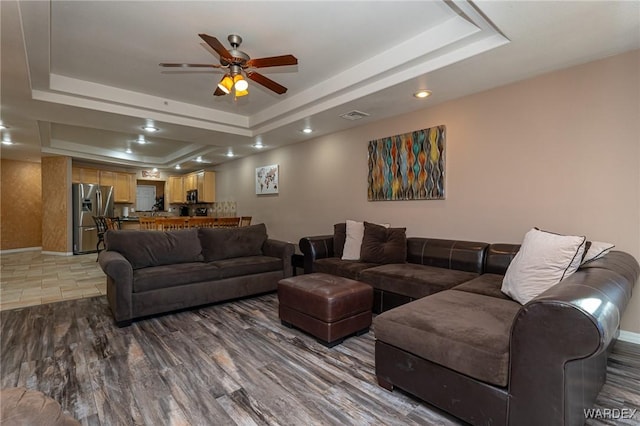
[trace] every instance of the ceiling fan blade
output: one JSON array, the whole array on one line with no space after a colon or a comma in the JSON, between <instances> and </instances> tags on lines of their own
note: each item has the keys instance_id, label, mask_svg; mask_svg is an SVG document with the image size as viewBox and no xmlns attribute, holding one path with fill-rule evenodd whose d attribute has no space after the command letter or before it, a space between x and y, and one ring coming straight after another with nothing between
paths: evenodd
<instances>
[{"instance_id":1,"label":"ceiling fan blade","mask_svg":"<svg viewBox=\"0 0 640 426\"><path fill-rule=\"evenodd\" d=\"M229 51L219 42L217 38L210 36L206 34L199 34L200 37L211 47L219 54L219 56L229 62L233 62L233 58Z\"/></svg>"},{"instance_id":2,"label":"ceiling fan blade","mask_svg":"<svg viewBox=\"0 0 640 426\"><path fill-rule=\"evenodd\" d=\"M182 68L203 67L218 68L222 68L222 66L221 65L209 64L198 64L178 63L160 63L159 66L166 67L177 67Z\"/></svg>"},{"instance_id":3,"label":"ceiling fan blade","mask_svg":"<svg viewBox=\"0 0 640 426\"><path fill-rule=\"evenodd\" d=\"M222 96L227 94L218 87L216 87L216 89L214 93L212 94L215 96Z\"/></svg>"},{"instance_id":4,"label":"ceiling fan blade","mask_svg":"<svg viewBox=\"0 0 640 426\"><path fill-rule=\"evenodd\" d=\"M292 55L283 55L281 56L268 57L262 58L252 59L247 62L247 66L256 68L277 66L296 65L299 63L296 57Z\"/></svg>"},{"instance_id":5,"label":"ceiling fan blade","mask_svg":"<svg viewBox=\"0 0 640 426\"><path fill-rule=\"evenodd\" d=\"M247 77L252 80L256 82L273 91L278 94L283 94L287 92L287 88L264 76L256 72L248 71L250 72L246 72Z\"/></svg>"}]
</instances>

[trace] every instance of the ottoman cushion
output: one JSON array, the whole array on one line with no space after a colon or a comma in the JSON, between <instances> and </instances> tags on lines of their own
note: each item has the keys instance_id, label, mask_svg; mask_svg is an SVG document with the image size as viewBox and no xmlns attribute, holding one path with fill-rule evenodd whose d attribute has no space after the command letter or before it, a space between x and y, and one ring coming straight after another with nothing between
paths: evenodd
<instances>
[{"instance_id":1,"label":"ottoman cushion","mask_svg":"<svg viewBox=\"0 0 640 426\"><path fill-rule=\"evenodd\" d=\"M361 282L341 277L320 273L299 276L284 279L279 282L279 302L283 305L305 313L310 316L325 322L335 322L372 309L372 287Z\"/></svg>"},{"instance_id":2,"label":"ottoman cushion","mask_svg":"<svg viewBox=\"0 0 640 426\"><path fill-rule=\"evenodd\" d=\"M63 412L61 406L54 400L46 396L41 392L33 390L28 390L22 386L18 388L9 388L0 390L0 424L8 426L13 425L63 426L71 426L80 425L80 423Z\"/></svg>"}]
</instances>

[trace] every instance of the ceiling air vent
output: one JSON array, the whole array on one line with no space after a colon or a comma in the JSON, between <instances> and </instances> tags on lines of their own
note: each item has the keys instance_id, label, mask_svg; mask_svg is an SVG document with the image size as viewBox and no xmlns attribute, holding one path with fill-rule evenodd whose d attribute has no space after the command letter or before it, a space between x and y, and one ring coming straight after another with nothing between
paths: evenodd
<instances>
[{"instance_id":1,"label":"ceiling air vent","mask_svg":"<svg viewBox=\"0 0 640 426\"><path fill-rule=\"evenodd\" d=\"M358 120L363 118L366 117L370 116L370 114L363 112L355 110L354 110L341 115L340 116L341 118L352 121Z\"/></svg>"}]
</instances>

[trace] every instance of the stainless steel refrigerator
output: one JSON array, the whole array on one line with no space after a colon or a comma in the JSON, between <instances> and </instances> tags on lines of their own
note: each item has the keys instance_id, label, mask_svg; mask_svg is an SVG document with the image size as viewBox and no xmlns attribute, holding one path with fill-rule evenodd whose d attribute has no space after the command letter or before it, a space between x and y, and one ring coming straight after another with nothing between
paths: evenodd
<instances>
[{"instance_id":1,"label":"stainless steel refrigerator","mask_svg":"<svg viewBox=\"0 0 640 426\"><path fill-rule=\"evenodd\" d=\"M113 186L101 186L93 184L72 184L72 190L73 216L73 252L76 254L96 252L96 247L98 240L96 225L92 216L102 216L113 217Z\"/></svg>"}]
</instances>

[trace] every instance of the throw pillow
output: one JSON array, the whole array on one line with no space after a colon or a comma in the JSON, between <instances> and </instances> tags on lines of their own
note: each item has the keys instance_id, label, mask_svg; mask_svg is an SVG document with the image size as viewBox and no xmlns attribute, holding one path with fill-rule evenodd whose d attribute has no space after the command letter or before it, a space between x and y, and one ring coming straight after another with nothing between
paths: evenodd
<instances>
[{"instance_id":1,"label":"throw pillow","mask_svg":"<svg viewBox=\"0 0 640 426\"><path fill-rule=\"evenodd\" d=\"M339 223L334 225L333 248L335 258L336 257L342 258L343 254L343 251L346 239L346 223Z\"/></svg>"},{"instance_id":2,"label":"throw pillow","mask_svg":"<svg viewBox=\"0 0 640 426\"><path fill-rule=\"evenodd\" d=\"M364 223L351 220L346 220L346 237L342 256L342 260L360 260L360 253L362 241L364 233Z\"/></svg>"},{"instance_id":3,"label":"throw pillow","mask_svg":"<svg viewBox=\"0 0 640 426\"><path fill-rule=\"evenodd\" d=\"M525 304L576 271L580 265L586 245L586 238L582 236L565 236L532 228L525 236L520 249L508 267L504 277L501 291L522 304Z\"/></svg>"},{"instance_id":4,"label":"throw pillow","mask_svg":"<svg viewBox=\"0 0 640 426\"><path fill-rule=\"evenodd\" d=\"M583 264L599 259L609 253L608 252L616 246L610 243L593 241L594 242L590 242L589 246L581 264Z\"/></svg>"},{"instance_id":5,"label":"throw pillow","mask_svg":"<svg viewBox=\"0 0 640 426\"><path fill-rule=\"evenodd\" d=\"M407 255L406 228L391 228L366 222L364 222L364 234L361 249L361 255L362 261L372 263L382 264L399 263L405 263Z\"/></svg>"}]
</instances>

